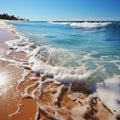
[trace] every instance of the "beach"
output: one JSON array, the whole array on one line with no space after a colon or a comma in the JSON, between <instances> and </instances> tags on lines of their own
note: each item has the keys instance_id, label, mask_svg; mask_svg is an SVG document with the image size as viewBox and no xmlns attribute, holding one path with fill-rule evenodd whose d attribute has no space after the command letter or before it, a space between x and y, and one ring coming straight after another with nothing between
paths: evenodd
<instances>
[{"instance_id":1,"label":"beach","mask_svg":"<svg viewBox=\"0 0 120 120\"><path fill-rule=\"evenodd\" d=\"M40 74L32 69L30 67L28 60L29 58L26 53L22 51L18 51L13 47L6 45L6 41L17 40L18 38L16 30L10 27L11 26L1 25L0 28L0 92L0 119L3 120L114 120L118 119L119 120L119 117L114 114L101 100L96 93L91 93L91 89L87 83L83 81L77 81L73 82L69 87L61 82L56 82L51 74ZM19 44L19 48L23 48L21 47L25 45L20 46Z\"/></svg>"}]
</instances>

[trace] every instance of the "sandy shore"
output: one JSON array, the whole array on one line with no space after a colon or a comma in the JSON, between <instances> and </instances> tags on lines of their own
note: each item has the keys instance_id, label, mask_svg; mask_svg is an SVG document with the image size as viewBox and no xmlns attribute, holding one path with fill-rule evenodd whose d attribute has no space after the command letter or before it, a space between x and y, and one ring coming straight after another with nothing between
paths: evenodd
<instances>
[{"instance_id":1,"label":"sandy shore","mask_svg":"<svg viewBox=\"0 0 120 120\"><path fill-rule=\"evenodd\" d=\"M17 52L14 50L5 45L5 41L12 40L10 39L15 39L14 35L3 28L1 28L0 31L0 120L116 120L116 118L114 114L107 108L95 94L89 94L88 86L87 86L83 83L79 83L80 87L78 85L76 89L75 83L69 88L66 86L62 84L57 84L51 77L42 75L44 76L37 75L31 71L31 70L27 65L27 61L28 59L25 53L21 52ZM22 64L21 66L21 62L25 64L25 66Z\"/></svg>"}]
</instances>

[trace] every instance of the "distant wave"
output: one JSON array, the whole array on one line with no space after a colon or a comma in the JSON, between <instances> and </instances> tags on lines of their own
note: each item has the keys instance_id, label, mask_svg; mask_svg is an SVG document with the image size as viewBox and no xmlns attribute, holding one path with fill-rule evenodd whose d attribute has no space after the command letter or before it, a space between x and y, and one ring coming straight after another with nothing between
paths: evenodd
<instances>
[{"instance_id":1,"label":"distant wave","mask_svg":"<svg viewBox=\"0 0 120 120\"><path fill-rule=\"evenodd\" d=\"M52 21L47 22L50 24L54 24L65 25L70 25L71 27L80 28L95 28L104 27L109 25L113 23L111 22L64 22L60 21L62 22Z\"/></svg>"},{"instance_id":2,"label":"distant wave","mask_svg":"<svg viewBox=\"0 0 120 120\"><path fill-rule=\"evenodd\" d=\"M70 24L70 26L78 28L94 28L103 27L111 24L111 22L80 22L82 23L78 22L80 23L74 22Z\"/></svg>"},{"instance_id":3,"label":"distant wave","mask_svg":"<svg viewBox=\"0 0 120 120\"><path fill-rule=\"evenodd\" d=\"M59 22L49 21L48 23L52 24L56 24L65 25L70 24L70 22Z\"/></svg>"}]
</instances>

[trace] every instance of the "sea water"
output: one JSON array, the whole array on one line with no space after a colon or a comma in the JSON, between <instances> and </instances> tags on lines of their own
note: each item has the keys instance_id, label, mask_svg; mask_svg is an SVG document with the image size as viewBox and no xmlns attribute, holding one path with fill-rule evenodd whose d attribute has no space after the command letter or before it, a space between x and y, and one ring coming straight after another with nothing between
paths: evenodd
<instances>
[{"instance_id":1,"label":"sea water","mask_svg":"<svg viewBox=\"0 0 120 120\"><path fill-rule=\"evenodd\" d=\"M26 51L30 58L29 63L33 71L38 74L47 74L48 76L52 76L55 80L63 83L69 85L74 81L78 81L83 80L89 82L96 83L96 88L92 92L97 92L100 97L113 112L120 113L120 55L120 22L111 22L113 21L107 22L95 21L91 22L79 21L71 21L63 22L65 21L55 22L38 22L40 21L32 22L19 22L7 23L10 24L14 27L19 31L20 39L12 42L8 44L11 45L17 50ZM110 100L106 102L107 98Z\"/></svg>"},{"instance_id":2,"label":"sea water","mask_svg":"<svg viewBox=\"0 0 120 120\"><path fill-rule=\"evenodd\" d=\"M84 74L84 72L93 71L95 73L91 75L89 79L96 81L102 81L106 78L110 77L110 78L115 75L120 75L120 23L118 22L72 22L20 22L16 22L18 23L13 23L14 26L29 39L29 41L40 47L39 50L42 52L39 56L40 58L45 60L48 65L53 65L59 67L64 67L70 69L74 69L75 72L76 70L76 74Z\"/></svg>"}]
</instances>

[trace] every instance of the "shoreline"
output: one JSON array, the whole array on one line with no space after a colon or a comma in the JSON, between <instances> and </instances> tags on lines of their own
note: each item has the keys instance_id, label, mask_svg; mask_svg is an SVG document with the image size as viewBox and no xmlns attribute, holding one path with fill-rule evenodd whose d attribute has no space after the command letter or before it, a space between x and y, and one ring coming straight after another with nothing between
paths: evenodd
<instances>
[{"instance_id":1,"label":"shoreline","mask_svg":"<svg viewBox=\"0 0 120 120\"><path fill-rule=\"evenodd\" d=\"M22 78L20 81L16 80L17 84L15 87L17 90L20 96L22 102L19 106L17 103L17 108L18 108L15 112L11 113L8 115L10 119L14 120L18 120L22 119L25 120L31 117L24 116L24 113L28 112L31 113L30 110L29 106L32 105L34 114L32 117L33 120L44 119L42 120L56 119L75 120L81 120L79 119L84 120L88 119L95 120L111 120L109 119L115 120L115 116L111 112L101 101L97 96L93 94L74 92L74 87L73 85L73 90L69 90L69 88L64 85L59 83L60 84L55 83L55 81L47 76L37 75L33 72L31 70L27 65L27 56L25 59L24 53L19 52L21 53L15 51L11 49L9 53L4 57L8 58L5 60L9 59L13 60L12 66L16 67L18 67L13 69L17 71L18 72L21 68L23 73ZM6 61L9 63L5 63L7 67L8 66L11 65L11 61ZM16 31L12 30L11 31L13 35L16 36ZM77 88L83 90L88 87L86 85L85 88ZM18 56L19 58L23 58L19 61ZM26 65L21 65L21 63L23 63ZM3 61L0 60L2 65ZM82 85L85 83L81 83ZM24 112L22 113L23 110Z\"/></svg>"}]
</instances>

